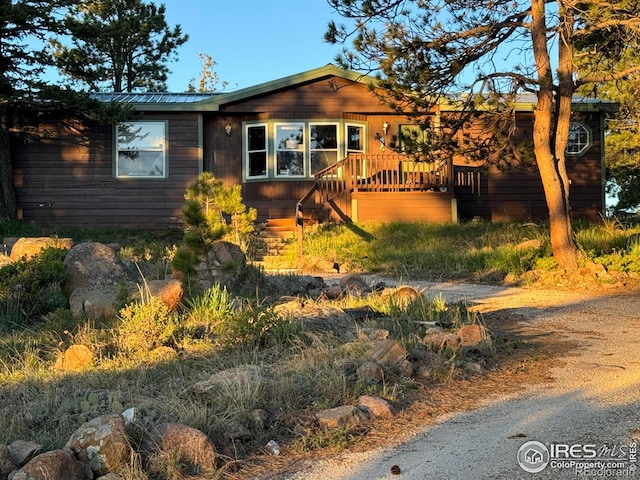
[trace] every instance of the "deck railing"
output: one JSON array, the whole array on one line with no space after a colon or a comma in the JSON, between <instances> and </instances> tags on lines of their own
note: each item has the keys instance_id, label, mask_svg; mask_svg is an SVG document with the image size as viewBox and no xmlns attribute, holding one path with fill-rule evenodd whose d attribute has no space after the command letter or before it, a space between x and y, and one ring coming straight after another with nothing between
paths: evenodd
<instances>
[{"instance_id":1,"label":"deck railing","mask_svg":"<svg viewBox=\"0 0 640 480\"><path fill-rule=\"evenodd\" d=\"M315 196L316 217L321 220L325 220L324 210L328 207L344 221L349 221L351 195L360 192L392 192L415 191L445 191L453 187L453 171L450 160L435 162L416 161L413 157L399 154L352 154L316 173L314 186L296 206L296 222L298 226L298 252L302 251L301 247L304 218L304 204Z\"/></svg>"}]
</instances>

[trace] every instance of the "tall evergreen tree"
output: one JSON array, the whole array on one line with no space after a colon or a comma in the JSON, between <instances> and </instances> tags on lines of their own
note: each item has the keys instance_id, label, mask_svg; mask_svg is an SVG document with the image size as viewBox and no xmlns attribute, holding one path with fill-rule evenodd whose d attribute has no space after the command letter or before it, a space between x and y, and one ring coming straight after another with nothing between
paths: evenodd
<instances>
[{"instance_id":1,"label":"tall evergreen tree","mask_svg":"<svg viewBox=\"0 0 640 480\"><path fill-rule=\"evenodd\" d=\"M18 116L36 102L41 100L45 97L62 93L53 91L41 78L45 70L52 62L45 50L47 36L53 33L60 33L63 27L60 21L62 8L68 4L68 0L0 0L0 221L16 218L16 204L13 180L9 134Z\"/></svg>"},{"instance_id":2,"label":"tall evergreen tree","mask_svg":"<svg viewBox=\"0 0 640 480\"><path fill-rule=\"evenodd\" d=\"M157 5L140 0L86 0L74 3L65 19L65 24L70 34L71 44L66 44L63 39L58 38L51 41L60 71L74 82L86 86L92 91L108 90L117 92L150 91L165 91L169 70L166 64L175 57L177 48L188 40L188 36L182 33L180 25L170 28L165 19L166 8L164 4Z\"/></svg>"},{"instance_id":3,"label":"tall evergreen tree","mask_svg":"<svg viewBox=\"0 0 640 480\"><path fill-rule=\"evenodd\" d=\"M456 91L466 91L470 94L460 101L460 115L475 112L480 102L487 117L491 112L499 113L503 131L509 132L509 127L504 123L516 93L524 91L537 94L537 107L534 112L533 145L535 159L542 182L549 211L551 244L555 259L562 268L577 269L579 254L570 221L569 192L570 186L565 163L565 151L569 136L573 94L579 86L589 83L611 82L624 77L629 71L598 68L591 73L578 70L574 61L576 42L595 46L615 30L619 50L615 55L622 55L636 44L632 40L640 30L640 4L634 0L616 0L609 2L598 0L477 0L328 0L337 12L349 21L346 25L329 24L326 39L334 44L353 40L340 59L344 66L379 74L387 93L382 100L401 111L412 110L417 120L423 119L436 104ZM462 120L442 128L450 140L455 140L455 129L465 124Z\"/></svg>"}]
</instances>

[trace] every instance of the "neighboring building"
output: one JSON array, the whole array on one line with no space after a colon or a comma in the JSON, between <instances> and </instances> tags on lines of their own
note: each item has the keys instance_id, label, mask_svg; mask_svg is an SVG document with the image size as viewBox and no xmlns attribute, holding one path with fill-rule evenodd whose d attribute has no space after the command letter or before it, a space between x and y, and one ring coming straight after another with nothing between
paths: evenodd
<instances>
[{"instance_id":1,"label":"neighboring building","mask_svg":"<svg viewBox=\"0 0 640 480\"><path fill-rule=\"evenodd\" d=\"M115 225L158 229L180 225L185 190L202 171L211 171L227 185L241 184L244 203L258 210L259 219L293 217L300 200L306 217L364 220L411 220L456 221L474 218L493 220L519 220L549 217L538 173L516 169L504 172L469 165L463 158L438 163L416 162L385 147L393 134L412 127L407 118L383 106L367 86L373 79L330 65L238 91L215 93L134 93L96 94L100 100L129 103L139 114L136 118L119 126L42 117L36 133L14 135L12 145L14 180L21 219L65 225ZM604 211L604 115L614 109L614 103L578 100L573 108L581 113L579 122L573 124L567 166L571 184L572 215L594 220ZM520 139L530 138L535 97L522 97L516 112ZM433 116L437 117L447 109L444 105Z\"/></svg>"}]
</instances>

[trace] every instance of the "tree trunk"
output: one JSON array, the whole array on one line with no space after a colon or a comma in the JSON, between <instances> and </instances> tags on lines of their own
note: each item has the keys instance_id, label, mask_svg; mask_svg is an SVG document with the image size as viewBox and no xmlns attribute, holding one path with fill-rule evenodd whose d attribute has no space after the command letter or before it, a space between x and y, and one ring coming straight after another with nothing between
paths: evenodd
<instances>
[{"instance_id":1,"label":"tree trunk","mask_svg":"<svg viewBox=\"0 0 640 480\"><path fill-rule=\"evenodd\" d=\"M16 220L17 216L17 209L15 193L13 183L13 176L9 138L8 123L8 113L5 107L0 106L0 221Z\"/></svg>"},{"instance_id":2,"label":"tree trunk","mask_svg":"<svg viewBox=\"0 0 640 480\"><path fill-rule=\"evenodd\" d=\"M568 179L564 167L564 146L568 135L571 95L568 96L569 108L567 112L567 96L558 102L558 115L557 122L553 122L554 116L554 88L547 45L545 17L545 0L532 0L532 16L531 31L534 55L540 87L538 95L538 104L534 114L533 138L535 155L543 186L550 217L550 237L553 254L560 267L569 270L578 269L578 250L574 237L570 220ZM559 146L563 146L559 159L556 154ZM566 74L567 65L561 65L566 70L561 73L561 77ZM561 134L557 137L551 133L555 131ZM561 59L566 58L561 53Z\"/></svg>"}]
</instances>

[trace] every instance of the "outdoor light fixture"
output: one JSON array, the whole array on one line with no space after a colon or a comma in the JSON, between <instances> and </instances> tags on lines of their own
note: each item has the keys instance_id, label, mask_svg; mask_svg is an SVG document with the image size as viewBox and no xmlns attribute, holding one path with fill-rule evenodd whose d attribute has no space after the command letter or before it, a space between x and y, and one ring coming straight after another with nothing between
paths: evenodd
<instances>
[{"instance_id":1,"label":"outdoor light fixture","mask_svg":"<svg viewBox=\"0 0 640 480\"><path fill-rule=\"evenodd\" d=\"M227 136L231 136L232 128L231 124L229 123L224 127Z\"/></svg>"},{"instance_id":2,"label":"outdoor light fixture","mask_svg":"<svg viewBox=\"0 0 640 480\"><path fill-rule=\"evenodd\" d=\"M382 127L384 135L386 136L389 125L390 124L386 121L385 120Z\"/></svg>"}]
</instances>

